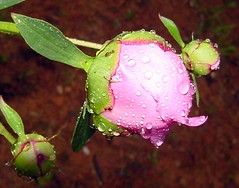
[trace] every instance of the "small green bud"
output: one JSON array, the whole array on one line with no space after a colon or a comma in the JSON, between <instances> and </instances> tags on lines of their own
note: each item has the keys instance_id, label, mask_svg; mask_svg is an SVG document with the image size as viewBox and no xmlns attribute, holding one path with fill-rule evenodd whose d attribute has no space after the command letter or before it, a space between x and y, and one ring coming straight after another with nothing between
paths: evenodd
<instances>
[{"instance_id":1,"label":"small green bud","mask_svg":"<svg viewBox=\"0 0 239 188\"><path fill-rule=\"evenodd\" d=\"M182 57L185 65L187 69L191 71L198 76L207 75L213 71L219 69L220 59L219 53L218 53L217 49L217 45L212 44L209 39L205 39L207 40L194 40L187 44L186 45L182 50Z\"/></svg>"},{"instance_id":2,"label":"small green bud","mask_svg":"<svg viewBox=\"0 0 239 188\"><path fill-rule=\"evenodd\" d=\"M12 153L14 157L13 163L17 171L20 175L25 176L32 178L36 178L41 177L45 175L52 170L55 166L55 155L54 146L50 144L46 138L38 134L32 133L34 134L26 134L25 136L19 137L15 143L12 147Z\"/></svg>"}]
</instances>

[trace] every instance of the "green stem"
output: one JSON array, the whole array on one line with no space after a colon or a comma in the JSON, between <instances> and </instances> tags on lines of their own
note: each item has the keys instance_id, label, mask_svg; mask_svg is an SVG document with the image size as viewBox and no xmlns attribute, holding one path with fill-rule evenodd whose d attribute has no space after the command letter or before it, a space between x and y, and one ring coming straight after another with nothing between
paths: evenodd
<instances>
[{"instance_id":1,"label":"green stem","mask_svg":"<svg viewBox=\"0 0 239 188\"><path fill-rule=\"evenodd\" d=\"M90 42L82 40L75 39L67 37L66 38L74 44L80 46L86 47L99 50L100 49L102 48L102 45L97 43Z\"/></svg>"},{"instance_id":2,"label":"green stem","mask_svg":"<svg viewBox=\"0 0 239 188\"><path fill-rule=\"evenodd\" d=\"M197 85L197 83L195 74L191 73L190 74L191 76L193 81L196 88L196 103L199 108L199 106L200 95Z\"/></svg>"},{"instance_id":3,"label":"green stem","mask_svg":"<svg viewBox=\"0 0 239 188\"><path fill-rule=\"evenodd\" d=\"M0 134L4 136L8 141L9 142L11 143L12 146L16 141L16 137L15 139L6 129L3 125L4 124L0 123Z\"/></svg>"},{"instance_id":4,"label":"green stem","mask_svg":"<svg viewBox=\"0 0 239 188\"><path fill-rule=\"evenodd\" d=\"M8 22L0 21L0 31L1 33L12 34L20 34L20 32L16 26L16 24L11 22ZM76 45L85 47L99 50L100 48L101 50L102 44L95 43L82 40L66 37L66 38L74 44Z\"/></svg>"},{"instance_id":5,"label":"green stem","mask_svg":"<svg viewBox=\"0 0 239 188\"><path fill-rule=\"evenodd\" d=\"M0 31L1 33L12 34L20 34L20 32L17 28L15 23L10 22L0 21Z\"/></svg>"}]
</instances>

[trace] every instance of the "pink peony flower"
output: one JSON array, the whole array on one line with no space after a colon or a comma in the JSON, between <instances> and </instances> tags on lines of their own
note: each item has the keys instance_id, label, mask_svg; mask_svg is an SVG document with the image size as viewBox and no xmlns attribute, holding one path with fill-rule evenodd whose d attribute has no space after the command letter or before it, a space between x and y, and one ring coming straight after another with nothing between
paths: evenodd
<instances>
[{"instance_id":1,"label":"pink peony flower","mask_svg":"<svg viewBox=\"0 0 239 188\"><path fill-rule=\"evenodd\" d=\"M206 121L207 117L203 116L195 117L188 117L192 103L193 96L195 92L195 87L191 81L188 73L181 58L172 50L162 38L149 32L144 32L148 35L145 36L138 31L119 38L111 43L116 43L117 49L112 49L112 53L116 52L117 61L115 62L113 70L110 75L107 86L111 99L109 105L99 111L94 117L94 122L98 129L108 135L112 129L111 125L116 125L120 128L132 134L140 134L143 138L148 139L157 147L162 144L166 134L169 130L170 126L175 122L180 125L183 124L189 126L197 126L201 125ZM98 105L96 100L92 103L93 98L90 93L88 97L90 105L94 109ZM95 85L91 84L89 78L88 90ZM107 48L104 52L108 53ZM88 73L93 71L98 72L94 69ZM110 127L106 124L111 124ZM107 76L103 79L106 80Z\"/></svg>"}]
</instances>

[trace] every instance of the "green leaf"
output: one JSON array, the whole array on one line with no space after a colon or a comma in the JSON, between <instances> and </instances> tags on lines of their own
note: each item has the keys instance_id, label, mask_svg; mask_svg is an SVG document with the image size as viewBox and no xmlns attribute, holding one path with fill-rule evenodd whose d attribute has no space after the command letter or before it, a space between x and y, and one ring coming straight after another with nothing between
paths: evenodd
<instances>
[{"instance_id":1,"label":"green leaf","mask_svg":"<svg viewBox=\"0 0 239 188\"><path fill-rule=\"evenodd\" d=\"M8 105L5 102L2 97L1 95L0 97L0 110L1 110L9 125L12 129L18 136L22 136L25 135L24 130L24 126L21 118L17 112Z\"/></svg>"},{"instance_id":2,"label":"green leaf","mask_svg":"<svg viewBox=\"0 0 239 188\"><path fill-rule=\"evenodd\" d=\"M65 37L61 31L52 25L42 20L37 19L18 14L12 14L12 17L17 26L20 31L20 33L30 47L38 53L52 60L61 62L71 66L84 69L87 73L87 71L93 58L85 54L81 51L71 42Z\"/></svg>"},{"instance_id":3,"label":"green leaf","mask_svg":"<svg viewBox=\"0 0 239 188\"><path fill-rule=\"evenodd\" d=\"M14 5L22 2L26 0L0 0L0 10L1 10Z\"/></svg>"},{"instance_id":4,"label":"green leaf","mask_svg":"<svg viewBox=\"0 0 239 188\"><path fill-rule=\"evenodd\" d=\"M171 35L176 41L180 46L181 47L183 48L185 45L182 39L179 31L178 28L175 23L171 20L167 18L160 15L159 16L159 17L162 22L167 29Z\"/></svg>"},{"instance_id":5,"label":"green leaf","mask_svg":"<svg viewBox=\"0 0 239 188\"><path fill-rule=\"evenodd\" d=\"M0 135L4 136L11 144L12 146L16 141L16 140L7 130L0 121Z\"/></svg>"},{"instance_id":6,"label":"green leaf","mask_svg":"<svg viewBox=\"0 0 239 188\"><path fill-rule=\"evenodd\" d=\"M91 114L87 111L86 106L86 101L80 112L80 114L76 123L76 124L73 135L72 139L71 144L73 151L80 151L82 148L88 141L93 135L95 133L96 129L90 127L89 125Z\"/></svg>"},{"instance_id":7,"label":"green leaf","mask_svg":"<svg viewBox=\"0 0 239 188\"><path fill-rule=\"evenodd\" d=\"M20 34L20 32L17 28L15 23L10 22L6 22L0 21L0 32L10 34Z\"/></svg>"}]
</instances>

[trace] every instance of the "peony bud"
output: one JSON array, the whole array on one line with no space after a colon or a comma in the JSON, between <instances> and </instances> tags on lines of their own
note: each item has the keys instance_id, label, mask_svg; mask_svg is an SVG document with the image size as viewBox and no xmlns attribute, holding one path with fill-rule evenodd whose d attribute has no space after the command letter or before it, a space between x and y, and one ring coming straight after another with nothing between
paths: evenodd
<instances>
[{"instance_id":1,"label":"peony bud","mask_svg":"<svg viewBox=\"0 0 239 188\"><path fill-rule=\"evenodd\" d=\"M88 75L86 88L88 92L88 101L89 111L93 113L93 118L95 126L106 135L111 135L140 134L143 138L148 139L158 148L163 142L164 138L170 127L175 122L191 126L198 126L204 123L208 119L204 116L196 117L188 117L192 103L192 99L195 92L195 88L181 59L164 39L153 32L138 31L134 32L124 32L105 44L103 48L99 51L88 72Z\"/></svg>"},{"instance_id":2,"label":"peony bud","mask_svg":"<svg viewBox=\"0 0 239 188\"><path fill-rule=\"evenodd\" d=\"M191 71L195 74L200 76L205 75L207 75L213 71L219 69L220 60L219 53L218 53L216 45L213 45L208 39L203 41L201 40L194 40L187 44L182 50L182 57L185 65L187 69Z\"/></svg>"},{"instance_id":3,"label":"peony bud","mask_svg":"<svg viewBox=\"0 0 239 188\"><path fill-rule=\"evenodd\" d=\"M38 134L28 134L26 135L18 138L15 144L13 144L12 149L12 153L14 157L14 158L13 162L17 171L20 175L29 177L33 178L37 178L45 175L52 170L55 166L55 153L53 145L50 144L47 139L42 136Z\"/></svg>"}]
</instances>

